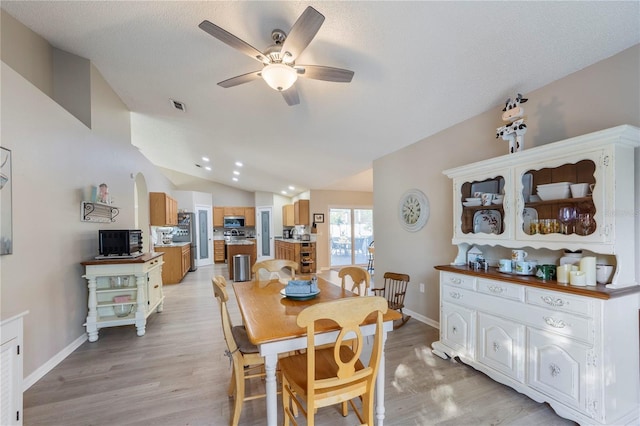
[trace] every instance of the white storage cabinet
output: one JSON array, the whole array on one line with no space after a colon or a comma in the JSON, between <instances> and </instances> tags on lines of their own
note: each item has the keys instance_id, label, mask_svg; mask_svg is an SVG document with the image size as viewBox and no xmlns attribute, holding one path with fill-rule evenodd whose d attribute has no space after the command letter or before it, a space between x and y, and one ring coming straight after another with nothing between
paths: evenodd
<instances>
[{"instance_id":1,"label":"white storage cabinet","mask_svg":"<svg viewBox=\"0 0 640 426\"><path fill-rule=\"evenodd\" d=\"M98 340L98 333L100 328L135 324L138 336L143 336L146 331L146 319L154 312L162 312L164 299L162 277L163 252L155 253L147 253L135 259L97 260L82 263L86 269L86 273L82 276L87 279L89 292L88 299L88 313L85 325L90 343ZM129 301L124 304L132 306L132 311L127 316L119 317L115 315L114 308L122 303L113 302L115 296L129 296ZM129 285L115 288L111 286L111 277L126 277Z\"/></svg>"}]
</instances>

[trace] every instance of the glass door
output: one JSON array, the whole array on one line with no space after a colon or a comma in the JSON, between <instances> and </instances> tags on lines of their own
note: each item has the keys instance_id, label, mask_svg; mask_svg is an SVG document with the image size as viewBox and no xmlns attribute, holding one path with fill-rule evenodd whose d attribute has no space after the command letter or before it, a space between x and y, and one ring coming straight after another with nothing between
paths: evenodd
<instances>
[{"instance_id":1,"label":"glass door","mask_svg":"<svg viewBox=\"0 0 640 426\"><path fill-rule=\"evenodd\" d=\"M330 211L330 236L331 258L331 266L361 265L363 266L367 265L368 259L368 247L373 241L373 213L372 209L331 208Z\"/></svg>"}]
</instances>

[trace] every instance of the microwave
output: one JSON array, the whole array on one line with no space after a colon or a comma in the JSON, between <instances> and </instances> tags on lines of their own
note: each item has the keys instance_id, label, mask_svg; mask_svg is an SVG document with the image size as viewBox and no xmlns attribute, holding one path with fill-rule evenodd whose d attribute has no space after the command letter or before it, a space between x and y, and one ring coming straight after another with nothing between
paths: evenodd
<instances>
[{"instance_id":1,"label":"microwave","mask_svg":"<svg viewBox=\"0 0 640 426\"><path fill-rule=\"evenodd\" d=\"M99 254L102 256L131 256L142 252L142 230L99 230Z\"/></svg>"},{"instance_id":2,"label":"microwave","mask_svg":"<svg viewBox=\"0 0 640 426\"><path fill-rule=\"evenodd\" d=\"M223 225L224 228L243 228L245 225L245 217L243 216L224 216L224 220Z\"/></svg>"}]
</instances>

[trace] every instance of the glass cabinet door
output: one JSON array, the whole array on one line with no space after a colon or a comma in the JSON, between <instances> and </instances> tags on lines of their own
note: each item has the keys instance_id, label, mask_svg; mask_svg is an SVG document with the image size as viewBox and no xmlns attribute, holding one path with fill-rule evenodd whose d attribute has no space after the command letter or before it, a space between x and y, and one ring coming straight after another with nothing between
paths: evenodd
<instances>
[{"instance_id":1,"label":"glass cabinet door","mask_svg":"<svg viewBox=\"0 0 640 426\"><path fill-rule=\"evenodd\" d=\"M475 240L490 239L488 240L503 239L513 234L509 231L508 210L504 204L510 202L508 173L500 173L483 178L465 179L459 179L456 194L455 192L456 217L455 235L460 238Z\"/></svg>"},{"instance_id":2,"label":"glass cabinet door","mask_svg":"<svg viewBox=\"0 0 640 426\"><path fill-rule=\"evenodd\" d=\"M522 188L522 197L519 201L517 211L520 212L516 226L516 237L531 240L558 241L582 241L601 240L603 233L597 231L604 228L604 202L598 178L599 172L597 168L599 153L592 153L570 160L549 162L542 167L521 169L516 174L516 180Z\"/></svg>"}]
</instances>

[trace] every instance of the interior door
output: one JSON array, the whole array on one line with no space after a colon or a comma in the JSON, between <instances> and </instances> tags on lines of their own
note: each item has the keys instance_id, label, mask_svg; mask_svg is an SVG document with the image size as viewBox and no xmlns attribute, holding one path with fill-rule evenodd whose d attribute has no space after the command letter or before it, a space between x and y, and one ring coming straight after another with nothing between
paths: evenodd
<instances>
[{"instance_id":1,"label":"interior door","mask_svg":"<svg viewBox=\"0 0 640 426\"><path fill-rule=\"evenodd\" d=\"M261 207L257 209L258 223L256 230L257 257L257 261L274 258L274 244L273 235L272 212L272 207Z\"/></svg>"},{"instance_id":2,"label":"interior door","mask_svg":"<svg viewBox=\"0 0 640 426\"><path fill-rule=\"evenodd\" d=\"M213 264L213 231L212 210L211 206L196 205L196 211L195 213L197 242L196 265L199 267Z\"/></svg>"}]
</instances>

